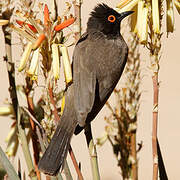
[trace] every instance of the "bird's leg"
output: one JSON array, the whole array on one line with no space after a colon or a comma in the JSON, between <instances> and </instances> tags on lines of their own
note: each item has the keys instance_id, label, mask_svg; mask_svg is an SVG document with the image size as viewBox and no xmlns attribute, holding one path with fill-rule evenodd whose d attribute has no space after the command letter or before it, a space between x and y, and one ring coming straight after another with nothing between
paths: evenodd
<instances>
[{"instance_id":1,"label":"bird's leg","mask_svg":"<svg viewBox=\"0 0 180 180\"><path fill-rule=\"evenodd\" d=\"M91 128L91 124L90 123L85 126L85 131L84 131L86 138L86 140L89 151L91 163L91 167L93 176L93 180L100 180L100 177L99 170L97 157L96 146L94 144L92 134Z\"/></svg>"}]
</instances>

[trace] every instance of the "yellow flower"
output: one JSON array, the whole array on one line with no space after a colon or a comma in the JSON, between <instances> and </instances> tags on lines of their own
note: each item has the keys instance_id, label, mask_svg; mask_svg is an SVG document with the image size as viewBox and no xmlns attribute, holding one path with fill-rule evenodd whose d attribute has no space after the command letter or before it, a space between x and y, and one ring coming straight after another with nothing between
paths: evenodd
<instances>
[{"instance_id":1,"label":"yellow flower","mask_svg":"<svg viewBox=\"0 0 180 180\"><path fill-rule=\"evenodd\" d=\"M28 76L29 74L32 78L35 73L38 66L39 59L38 61L39 57L39 48L37 49L33 52L33 55L31 61L30 67L28 71L27 70Z\"/></svg>"},{"instance_id":2,"label":"yellow flower","mask_svg":"<svg viewBox=\"0 0 180 180\"><path fill-rule=\"evenodd\" d=\"M4 107L0 107L0 116L7 116L13 114L14 112L12 105L11 105Z\"/></svg>"},{"instance_id":3,"label":"yellow flower","mask_svg":"<svg viewBox=\"0 0 180 180\"><path fill-rule=\"evenodd\" d=\"M62 53L63 63L64 71L66 83L68 84L68 83L72 82L72 73L71 66L69 58L68 51L67 47L63 46L61 48L60 46L61 55Z\"/></svg>"},{"instance_id":4,"label":"yellow flower","mask_svg":"<svg viewBox=\"0 0 180 180\"><path fill-rule=\"evenodd\" d=\"M139 39L140 43L145 44L147 43L148 33L148 8L146 7L144 7L142 11L142 15L143 15L141 19L142 20L141 23L140 29L138 29L139 35Z\"/></svg>"},{"instance_id":5,"label":"yellow flower","mask_svg":"<svg viewBox=\"0 0 180 180\"><path fill-rule=\"evenodd\" d=\"M8 20L0 19L0 26L2 26L8 24L10 22Z\"/></svg>"},{"instance_id":6,"label":"yellow flower","mask_svg":"<svg viewBox=\"0 0 180 180\"><path fill-rule=\"evenodd\" d=\"M144 20L143 13L143 9L145 5L145 2L143 0L139 0L138 2L138 6L137 19L137 35L140 36L141 32L140 34L143 18Z\"/></svg>"},{"instance_id":7,"label":"yellow flower","mask_svg":"<svg viewBox=\"0 0 180 180\"><path fill-rule=\"evenodd\" d=\"M172 0L166 0L167 10L167 14L166 12L167 18L166 17L167 25L166 23L167 26L167 34L169 32L173 32L174 30L174 17L173 4Z\"/></svg>"},{"instance_id":8,"label":"yellow flower","mask_svg":"<svg viewBox=\"0 0 180 180\"><path fill-rule=\"evenodd\" d=\"M160 25L159 10L159 0L152 0L152 17L153 25L153 29L155 33L160 34Z\"/></svg>"},{"instance_id":9,"label":"yellow flower","mask_svg":"<svg viewBox=\"0 0 180 180\"><path fill-rule=\"evenodd\" d=\"M177 10L180 15L180 1L178 0L174 0L174 3Z\"/></svg>"},{"instance_id":10,"label":"yellow flower","mask_svg":"<svg viewBox=\"0 0 180 180\"><path fill-rule=\"evenodd\" d=\"M23 70L25 67L29 58L30 54L32 50L33 44L30 42L28 42L28 43L23 54L22 55L20 62L20 64L18 70L19 72Z\"/></svg>"},{"instance_id":11,"label":"yellow flower","mask_svg":"<svg viewBox=\"0 0 180 180\"><path fill-rule=\"evenodd\" d=\"M61 110L60 114L62 115L64 110L65 104L65 96L63 94L61 106Z\"/></svg>"},{"instance_id":12,"label":"yellow flower","mask_svg":"<svg viewBox=\"0 0 180 180\"><path fill-rule=\"evenodd\" d=\"M138 1L139 0L133 0L129 1L129 0L128 1L126 0L122 2L120 3L122 4L118 4L116 9L119 13L122 12L131 10L137 5Z\"/></svg>"},{"instance_id":13,"label":"yellow flower","mask_svg":"<svg viewBox=\"0 0 180 180\"><path fill-rule=\"evenodd\" d=\"M52 59L52 65L53 73L55 80L59 79L60 65L59 61L60 57L59 56L59 52L58 45L56 44L52 44L51 49L52 47L52 57L53 61Z\"/></svg>"},{"instance_id":14,"label":"yellow flower","mask_svg":"<svg viewBox=\"0 0 180 180\"><path fill-rule=\"evenodd\" d=\"M7 138L5 140L8 144L6 150L6 154L9 156L15 156L16 152L17 152L18 144L19 144L18 141L17 130L17 126L15 125L14 124L11 128L10 132L8 134Z\"/></svg>"}]
</instances>

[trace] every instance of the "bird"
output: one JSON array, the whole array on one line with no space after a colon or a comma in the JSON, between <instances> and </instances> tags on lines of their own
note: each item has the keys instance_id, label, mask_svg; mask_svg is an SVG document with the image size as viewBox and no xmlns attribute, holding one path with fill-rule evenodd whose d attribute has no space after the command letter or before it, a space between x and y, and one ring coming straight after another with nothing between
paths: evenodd
<instances>
[{"instance_id":1,"label":"bird","mask_svg":"<svg viewBox=\"0 0 180 180\"><path fill-rule=\"evenodd\" d=\"M38 164L39 170L48 175L55 176L62 168L68 152L73 134L79 134L85 127L88 124L93 120L105 104L118 82L121 76L127 60L128 52L128 47L120 32L120 25L122 20L127 16L133 13L133 11L127 11L119 13L102 2L101 4L97 4L90 14L87 24L86 32L81 36L74 49L72 61L73 78L73 82L67 89L65 93L65 106L60 120L57 125L55 132L50 142L50 143Z\"/></svg>"}]
</instances>

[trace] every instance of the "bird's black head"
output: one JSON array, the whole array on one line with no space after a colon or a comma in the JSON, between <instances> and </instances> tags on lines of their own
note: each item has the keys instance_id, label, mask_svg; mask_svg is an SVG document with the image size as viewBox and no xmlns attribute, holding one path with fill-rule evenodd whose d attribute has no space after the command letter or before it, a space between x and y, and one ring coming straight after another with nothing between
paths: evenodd
<instances>
[{"instance_id":1,"label":"bird's black head","mask_svg":"<svg viewBox=\"0 0 180 180\"><path fill-rule=\"evenodd\" d=\"M110 35L114 36L119 35L120 31L120 24L122 19L127 16L134 12L132 11L128 11L121 13L116 12L116 11L105 4L98 4L91 13L91 16L88 21L87 26L87 31L100 31L104 33L106 35Z\"/></svg>"}]
</instances>

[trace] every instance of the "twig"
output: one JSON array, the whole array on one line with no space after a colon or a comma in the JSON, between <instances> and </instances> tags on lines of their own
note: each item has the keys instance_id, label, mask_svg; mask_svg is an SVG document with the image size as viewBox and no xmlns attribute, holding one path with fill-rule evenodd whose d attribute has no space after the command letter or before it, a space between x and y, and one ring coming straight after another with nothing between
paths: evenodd
<instances>
[{"instance_id":1,"label":"twig","mask_svg":"<svg viewBox=\"0 0 180 180\"><path fill-rule=\"evenodd\" d=\"M159 82L158 78L159 74L159 64L160 58L161 42L161 38L162 34L154 31L153 26L152 4L149 2L148 1L150 9L149 24L150 31L149 36L150 40L149 44L150 56L151 68L153 75L152 73L153 92L153 110L152 129L152 142L153 168L153 180L157 180L158 178L158 162L157 143L157 137L158 117L158 110L159 98L158 100L159 92ZM161 32L162 23L163 11L162 6L163 8L162 0L159 0L159 9L158 7L159 13L159 19L158 19L160 26L159 25L159 29Z\"/></svg>"},{"instance_id":2,"label":"twig","mask_svg":"<svg viewBox=\"0 0 180 180\"><path fill-rule=\"evenodd\" d=\"M43 129L43 127L41 125L35 118L31 113L26 107L22 107L22 108L29 116L39 127L42 131Z\"/></svg>"},{"instance_id":3,"label":"twig","mask_svg":"<svg viewBox=\"0 0 180 180\"><path fill-rule=\"evenodd\" d=\"M100 176L97 157L96 147L93 141L91 128L91 124L88 124L85 128L85 132L86 140L89 151L91 163L92 174L93 176L93 180L100 180Z\"/></svg>"},{"instance_id":4,"label":"twig","mask_svg":"<svg viewBox=\"0 0 180 180\"><path fill-rule=\"evenodd\" d=\"M136 133L133 133L131 137L131 156L133 157L134 161L132 164L132 179L134 180L138 180L138 173L137 158L136 143Z\"/></svg>"},{"instance_id":5,"label":"twig","mask_svg":"<svg viewBox=\"0 0 180 180\"><path fill-rule=\"evenodd\" d=\"M55 120L56 124L60 119L60 118L58 114L57 108L56 107L56 103L53 96L53 91L51 86L49 83L48 91L49 89L49 93L50 101L53 106L53 113Z\"/></svg>"},{"instance_id":6,"label":"twig","mask_svg":"<svg viewBox=\"0 0 180 180\"><path fill-rule=\"evenodd\" d=\"M38 138L36 132L36 126L34 122L30 116L30 122L32 130L32 135L31 133L32 141L33 149L34 161L36 172L38 179L38 180L42 180L41 179L40 171L38 169L39 155L40 153L38 145ZM32 114L34 112L34 108L33 99L29 94L31 93L28 93L27 96L27 100L29 109Z\"/></svg>"},{"instance_id":7,"label":"twig","mask_svg":"<svg viewBox=\"0 0 180 180\"><path fill-rule=\"evenodd\" d=\"M80 39L81 35L81 8L82 0L75 0L73 1L74 9L74 13L76 20L74 24L75 33L73 34L75 34L75 38L76 42Z\"/></svg>"},{"instance_id":8,"label":"twig","mask_svg":"<svg viewBox=\"0 0 180 180\"><path fill-rule=\"evenodd\" d=\"M22 107L22 108L29 116L38 126L36 126L36 133L38 137L40 144L42 152L46 151L45 150L45 148L41 135L42 132L43 138L44 139L46 146L48 143L48 141L46 135L42 126L41 125L35 118L31 113L26 107ZM41 128L41 133L40 131Z\"/></svg>"},{"instance_id":9,"label":"twig","mask_svg":"<svg viewBox=\"0 0 180 180\"><path fill-rule=\"evenodd\" d=\"M158 96L159 92L158 81L158 74L157 74L152 77L153 83L154 96L153 101L153 122L152 126L153 124L152 131L152 140L153 156L153 180L156 180L157 179L158 169L158 162L157 145L157 132L158 116Z\"/></svg>"},{"instance_id":10,"label":"twig","mask_svg":"<svg viewBox=\"0 0 180 180\"><path fill-rule=\"evenodd\" d=\"M15 68L13 60L12 62L12 57L11 40L11 32L8 31L8 25L6 25L2 27L3 33L4 33L5 43L6 56L4 58L5 63L6 61L7 72L8 70L9 86L10 84L9 91L12 102L13 107L15 114L16 118L17 116L17 112L18 102L16 89L15 78ZM12 12L7 11L7 14L5 11L3 14L3 18L9 20L12 14Z\"/></svg>"},{"instance_id":11,"label":"twig","mask_svg":"<svg viewBox=\"0 0 180 180\"><path fill-rule=\"evenodd\" d=\"M71 146L70 145L69 152L69 153L71 157L73 164L78 175L79 180L83 180L84 179L80 170L76 159Z\"/></svg>"}]
</instances>

